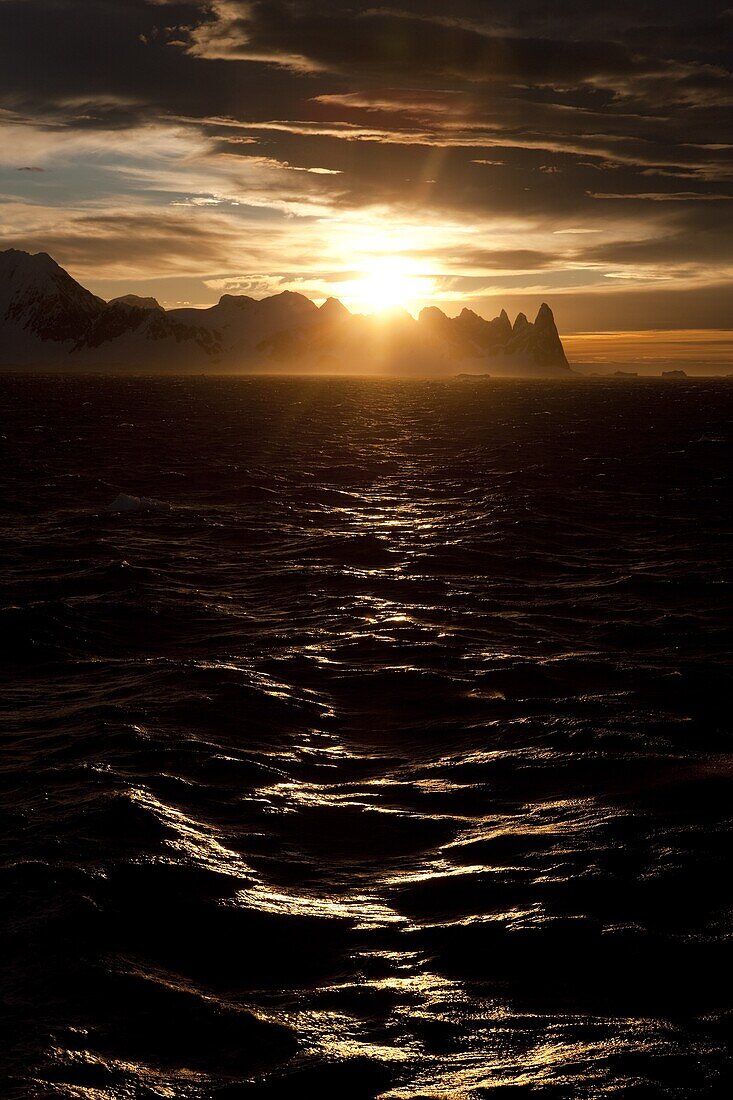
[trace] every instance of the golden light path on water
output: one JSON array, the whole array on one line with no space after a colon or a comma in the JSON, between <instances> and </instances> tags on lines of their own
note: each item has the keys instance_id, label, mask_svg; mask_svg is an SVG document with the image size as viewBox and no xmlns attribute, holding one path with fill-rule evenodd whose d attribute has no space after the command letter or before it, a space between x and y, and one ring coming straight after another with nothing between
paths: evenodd
<instances>
[{"instance_id":1,"label":"golden light path on water","mask_svg":"<svg viewBox=\"0 0 733 1100\"><path fill-rule=\"evenodd\" d=\"M374 951L392 973L354 986L336 983L324 988L324 995L342 992L393 998L392 1023L395 1039L379 1044L361 1034L361 1024L349 1014L303 1007L299 989L285 995L293 1002L290 1009L237 1004L259 1019L293 1028L304 1041L307 1055L333 1060L363 1058L422 1066L410 1084L380 1093L387 1100L411 1100L412 1096L469 1100L481 1086L563 1083L563 1067L571 1068L578 1059L601 1064L610 1055L607 1037L592 1045L565 1041L562 1022L530 1014L521 1023L533 1035L520 1058L513 1043L504 1046L503 1036L513 1034L518 1022L500 996L479 1000L460 983L433 972L429 961L419 951ZM280 889L268 883L227 846L226 837L140 789L131 795L177 835L169 843L172 857L246 882L233 904L275 914L348 919L365 930L395 925L408 933L410 922L389 905L390 888L411 883L507 871L482 864L453 867L438 853L403 872L373 877L366 892L345 882L324 893ZM463 823L465 828L446 850L524 830L568 840L601 824L598 812L589 800L580 804L538 805L519 822L509 815L478 816ZM344 789L324 784L279 783L252 794L267 801L273 813L297 813L302 806L358 806L367 814L399 813L397 809L372 805L376 787L383 799L388 783L378 781ZM419 1038L404 1039L423 1025L466 1023L469 1015L474 1049L442 1053L439 1059L428 1057ZM641 1047L658 1052L668 1025L649 1019L613 1021L622 1033L611 1042L616 1054ZM460 917L459 924L490 920L519 927L545 918L541 910L537 908ZM163 1095L176 1096L188 1080L187 1073L171 1081L150 1067L147 1072ZM344 759L344 746L316 750L332 763ZM302 746L305 755L314 754L310 736ZM186 982L186 988L204 998L210 995ZM172 979L160 974L147 977L165 983ZM434 788L441 782L428 778L420 781ZM566 1083L570 1088L574 1077L569 1072Z\"/></svg>"},{"instance_id":2,"label":"golden light path on water","mask_svg":"<svg viewBox=\"0 0 733 1100\"><path fill-rule=\"evenodd\" d=\"M168 860L230 877L239 884L227 905L264 914L344 921L365 935L390 929L406 943L404 949L362 948L371 966L378 961L384 973L352 983L332 982L320 990L324 1003L341 994L389 1005L380 1041L367 1034L358 1015L312 1006L301 989L281 990L277 1007L265 995L246 1002L184 982L187 991L294 1031L303 1045L299 1059L322 1058L330 1062L359 1058L411 1067L409 1083L379 1092L383 1100L467 1100L488 1087L574 1083L572 1067L582 1059L588 1082L611 1052L645 1049L657 1052L673 1039L666 1024L650 1019L614 1020L615 1038L581 1043L565 1037L575 1021L528 1012L518 1019L503 994L467 990L464 982L436 973L427 954L408 948L413 929L490 923L519 929L548 919L540 903L448 916L408 917L393 901L400 889L421 884L450 886L461 892L473 878L526 874L521 865L452 861L457 852L477 850L482 843L521 835L552 840L554 852L537 881L561 881L566 874L563 855L587 844L609 816L590 797L533 803L512 814L485 804L474 812L420 814L401 805L401 793L407 783L414 791L439 798L459 795L472 805L473 784L446 777L446 760L396 766L388 776L380 773L380 753L357 749L338 734L338 716L326 700L319 700L326 728L303 728L295 738L266 755L274 777L242 796L276 818L298 817L307 810L354 811L378 821L395 818L409 824L450 822L455 834L450 841L407 859L373 858L359 868L329 869L327 886L275 882L236 851L226 830L203 821L138 785L129 795L168 830ZM460 533L453 529L448 500L414 501L406 492L363 493L353 505L332 508L345 523L388 540L397 560L379 570L343 569L368 585L374 574L397 573L432 540L460 543ZM350 648L375 640L392 651L394 669L416 668L402 663L400 629L410 628L414 647L429 646L451 629L428 605L379 597L368 591L354 600L363 625L339 635L324 629L321 639L298 649L298 654L317 664L337 668ZM174 1074L136 1063L135 1071L159 1096L182 1096L206 1084L204 1076L181 1069ZM523 757L537 761L537 749L456 749L449 761L455 774L510 758L513 766L521 766ZM235 660L215 667L243 674L263 693L287 700L293 687ZM431 1050L421 1035L437 1025L451 1030L459 1023L471 1038L461 1049ZM174 985L183 981L165 973L140 973L148 980ZM294 777L304 763L323 777L308 781ZM340 778L347 765L363 769L365 777L357 780ZM77 1095L101 1100L107 1093L81 1089ZM520 1052L515 1039L518 1026L526 1035ZM477 695L467 680L465 696ZM487 698L503 698L502 693L488 692Z\"/></svg>"},{"instance_id":3,"label":"golden light path on water","mask_svg":"<svg viewBox=\"0 0 733 1100\"><path fill-rule=\"evenodd\" d=\"M399 422L381 421L371 457L398 467L369 486L332 489L329 501L308 506L309 535L313 541L333 535L370 541L363 561L309 565L309 594L315 604L342 587L341 605L303 638L283 645L265 667L254 652L186 662L188 672L225 673L263 699L293 706L295 717L275 739L253 748L192 727L178 738L209 745L221 766L241 764L243 754L260 769L219 816L196 811L196 780L164 775L185 785L179 799L140 777L123 796L164 828L161 850L149 859L152 867L191 867L232 884L219 908L291 921L296 938L299 920L350 931L352 968L276 989L209 987L205 981L121 957L114 961L120 972L291 1032L299 1042L291 1066L365 1061L404 1068L401 1083L374 1090L384 1100L471 1100L501 1086L575 1088L580 1063L585 1085L602 1084L609 1058L675 1051L676 1026L651 1014L597 1016L516 1003L507 981L488 981L442 967L419 936L494 928L512 935L555 924L549 892L595 875L603 833L623 812L585 790L562 795L532 787L537 771L559 769L579 755L569 744L556 748L549 736L557 715L543 712L541 734L526 733L532 718L509 692L474 673L524 659L542 672L584 655L569 642L550 657L492 642L490 630L472 631L478 614L520 627L532 613L532 599L515 599L511 609L463 608L460 616L434 595L426 598L423 565L435 551L463 554L472 536L463 498L473 490L443 482L430 494L410 453L389 439L407 433L416 452L428 444L427 430L402 407ZM78 1060L133 1074L160 1097L201 1097L211 1078L194 1070L135 1063L57 1048L58 1063ZM427 713L436 651L458 636L456 650L441 672L459 715L460 736ZM396 692L382 709L361 683L372 672L413 676L422 708L419 737L412 739L411 697ZM489 544L515 505L496 479L482 489L481 535ZM244 854L238 811L281 845L275 857ZM525 800L494 796L490 778L498 771L526 778ZM470 570L453 579L451 595L467 594L477 604ZM376 266L362 288L365 298L391 285ZM114 1092L78 1085L72 1095L89 1100L117 1100ZM315 814L318 858L309 863L308 821ZM231 593L211 591L205 595L223 616ZM165 740L154 726L138 725L134 734L152 742ZM394 276L407 294L413 274L397 264ZM602 698L591 686L576 697L590 706ZM395 833L418 840L392 848L383 843ZM357 695L366 716L358 726L349 701ZM310 687L298 682L295 667L308 665ZM233 950L259 950L256 944L233 945ZM293 571L305 568L295 553ZM341 826L348 837L339 848Z\"/></svg>"}]
</instances>

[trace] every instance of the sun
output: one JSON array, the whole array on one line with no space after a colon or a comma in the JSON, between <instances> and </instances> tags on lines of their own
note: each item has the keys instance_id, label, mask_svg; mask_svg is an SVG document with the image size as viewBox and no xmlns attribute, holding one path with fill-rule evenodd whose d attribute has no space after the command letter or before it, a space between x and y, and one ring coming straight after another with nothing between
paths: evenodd
<instances>
[{"instance_id":1,"label":"sun","mask_svg":"<svg viewBox=\"0 0 733 1100\"><path fill-rule=\"evenodd\" d=\"M411 264L406 258L397 256L379 256L371 260L363 274L355 278L349 289L349 295L355 308L368 313L374 313L397 308L414 309L416 302L425 297L429 290L426 279L414 271Z\"/></svg>"},{"instance_id":2,"label":"sun","mask_svg":"<svg viewBox=\"0 0 733 1100\"><path fill-rule=\"evenodd\" d=\"M425 272L424 265L427 249L421 235L416 230L411 233L373 222L367 226L362 225L350 230L342 229L338 238L338 248L342 256L348 257L349 273L344 273L343 281L331 284L331 293L340 298L347 307L357 313L375 314L399 308L414 313L435 296L436 280L434 276Z\"/></svg>"},{"instance_id":3,"label":"sun","mask_svg":"<svg viewBox=\"0 0 733 1100\"><path fill-rule=\"evenodd\" d=\"M442 274L440 266L434 259L434 250L441 242L435 240L435 227L394 221L389 212L372 210L368 217L335 222L329 226L330 252L338 259L342 272L341 278L329 280L328 295L339 298L347 308L358 314L378 315L388 311L402 309L416 316L420 309L438 296Z\"/></svg>"}]
</instances>

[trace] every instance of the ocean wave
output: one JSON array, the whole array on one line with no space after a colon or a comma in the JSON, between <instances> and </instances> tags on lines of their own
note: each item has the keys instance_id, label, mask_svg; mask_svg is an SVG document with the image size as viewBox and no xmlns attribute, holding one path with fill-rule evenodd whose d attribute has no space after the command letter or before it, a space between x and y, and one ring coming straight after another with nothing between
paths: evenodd
<instances>
[{"instance_id":1,"label":"ocean wave","mask_svg":"<svg viewBox=\"0 0 733 1100\"><path fill-rule=\"evenodd\" d=\"M726 1096L730 1077L731 765L727 698L730 675L730 386L711 382L676 387L533 383L472 387L362 381L68 378L62 387L31 376L6 379L5 539L0 608L4 718L0 808L6 854L0 868L0 920L7 948L2 990L15 1030L3 1067L17 1096L107 1100L158 1095L277 1099L306 1092L335 1100L472 1100L507 1093L600 1098Z\"/></svg>"}]
</instances>

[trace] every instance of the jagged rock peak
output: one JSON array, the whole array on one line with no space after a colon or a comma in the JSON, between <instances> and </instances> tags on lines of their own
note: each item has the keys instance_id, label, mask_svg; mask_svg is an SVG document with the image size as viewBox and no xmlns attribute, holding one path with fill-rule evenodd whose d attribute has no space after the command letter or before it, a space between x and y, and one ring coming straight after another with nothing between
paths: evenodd
<instances>
[{"instance_id":1,"label":"jagged rock peak","mask_svg":"<svg viewBox=\"0 0 733 1100\"><path fill-rule=\"evenodd\" d=\"M500 339L506 341L510 339L512 334L512 326L506 310L502 309L499 315L491 322L492 326Z\"/></svg>"},{"instance_id":2,"label":"jagged rock peak","mask_svg":"<svg viewBox=\"0 0 733 1100\"><path fill-rule=\"evenodd\" d=\"M418 319L421 322L433 323L438 322L444 322L448 320L447 316L438 306L429 306L424 308L419 312Z\"/></svg>"},{"instance_id":3,"label":"jagged rock peak","mask_svg":"<svg viewBox=\"0 0 733 1100\"><path fill-rule=\"evenodd\" d=\"M350 316L350 311L345 307L341 301L333 297L328 297L322 304L319 311L322 317L329 320L337 320L344 319Z\"/></svg>"},{"instance_id":4,"label":"jagged rock peak","mask_svg":"<svg viewBox=\"0 0 733 1100\"><path fill-rule=\"evenodd\" d=\"M522 331L530 325L526 316L522 311L516 317L512 330L515 334Z\"/></svg>"},{"instance_id":5,"label":"jagged rock peak","mask_svg":"<svg viewBox=\"0 0 733 1100\"><path fill-rule=\"evenodd\" d=\"M543 302L538 311L534 324L538 327L546 327L555 326L554 316L552 310L547 304Z\"/></svg>"}]
</instances>

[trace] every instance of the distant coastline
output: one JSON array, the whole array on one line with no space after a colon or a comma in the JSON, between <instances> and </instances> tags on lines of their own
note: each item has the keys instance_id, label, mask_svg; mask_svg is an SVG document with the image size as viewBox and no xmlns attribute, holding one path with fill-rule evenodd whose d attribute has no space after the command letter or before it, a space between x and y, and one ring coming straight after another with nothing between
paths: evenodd
<instances>
[{"instance_id":1,"label":"distant coastline","mask_svg":"<svg viewBox=\"0 0 733 1100\"><path fill-rule=\"evenodd\" d=\"M451 379L457 377L575 379L600 377L621 380L652 377L674 379L733 376L729 363L721 362L718 372L692 360L659 359L653 366L643 354L638 362L584 362L576 357L571 367L550 306L543 302L533 322L520 312L512 322L505 310L489 321L467 308L452 318L433 305L422 310L416 319L402 308L369 315L350 312L339 300L330 297L320 306L300 293L286 292L260 299L225 293L214 307L163 309L155 298L131 294L105 301L82 286L47 254L10 249L0 253L0 370L67 372L214 374L426 377ZM577 346L578 335L570 337L571 346Z\"/></svg>"},{"instance_id":2,"label":"distant coastline","mask_svg":"<svg viewBox=\"0 0 733 1100\"><path fill-rule=\"evenodd\" d=\"M465 369L498 377L571 377L572 372L549 305L543 302L533 322L520 312L512 324L505 310L489 321L468 309L451 318L434 306L422 310L416 320L402 308L371 315L354 314L335 298L328 298L320 307L302 294L286 292L259 300L243 295L224 294L218 304L209 308L164 310L155 299L127 295L107 302L88 291L45 253L31 254L13 249L0 253L0 366L6 369L169 371L217 373L428 376L449 377Z\"/></svg>"}]
</instances>

